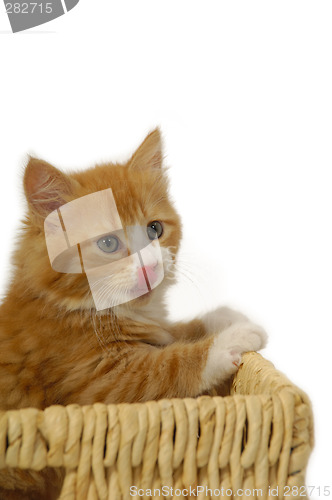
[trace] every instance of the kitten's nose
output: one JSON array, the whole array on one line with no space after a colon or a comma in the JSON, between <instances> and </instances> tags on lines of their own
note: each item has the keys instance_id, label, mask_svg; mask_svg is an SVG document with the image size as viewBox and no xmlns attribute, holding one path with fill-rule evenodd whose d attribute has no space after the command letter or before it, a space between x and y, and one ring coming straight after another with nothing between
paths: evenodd
<instances>
[{"instance_id":1,"label":"kitten's nose","mask_svg":"<svg viewBox=\"0 0 332 500\"><path fill-rule=\"evenodd\" d=\"M155 268L156 266L147 265L138 269L138 288L141 289L146 289L147 286L150 289L157 279L157 273L155 272Z\"/></svg>"}]
</instances>

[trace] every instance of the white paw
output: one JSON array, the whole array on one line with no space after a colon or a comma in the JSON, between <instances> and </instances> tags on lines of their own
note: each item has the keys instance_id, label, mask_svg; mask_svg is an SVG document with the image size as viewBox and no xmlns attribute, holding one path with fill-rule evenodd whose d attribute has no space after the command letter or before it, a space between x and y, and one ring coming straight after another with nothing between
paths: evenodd
<instances>
[{"instance_id":1,"label":"white paw","mask_svg":"<svg viewBox=\"0 0 332 500\"><path fill-rule=\"evenodd\" d=\"M241 353L251 351L256 351L266 346L267 340L267 334L263 328L250 322L243 322L233 324L224 331L217 335L217 342L220 348L233 348L237 350Z\"/></svg>"},{"instance_id":2,"label":"white paw","mask_svg":"<svg viewBox=\"0 0 332 500\"><path fill-rule=\"evenodd\" d=\"M215 339L209 351L206 364L202 374L201 385L201 390L202 392L211 388L217 384L228 379L231 376L238 370L241 362L241 355L238 349L221 349Z\"/></svg>"},{"instance_id":3,"label":"white paw","mask_svg":"<svg viewBox=\"0 0 332 500\"><path fill-rule=\"evenodd\" d=\"M248 351L258 350L266 345L267 337L266 333L263 328L248 322L236 323L214 337L214 341L209 351L205 368L202 374L202 386L203 390L209 389L215 385L225 380L236 372L241 362L241 354Z\"/></svg>"},{"instance_id":4,"label":"white paw","mask_svg":"<svg viewBox=\"0 0 332 500\"><path fill-rule=\"evenodd\" d=\"M238 351L231 349L233 350L229 350L225 351L225 358L227 358L227 361L229 366L227 368L226 366L226 371L230 373L230 374L235 373L238 369L241 363L241 355Z\"/></svg>"}]
</instances>

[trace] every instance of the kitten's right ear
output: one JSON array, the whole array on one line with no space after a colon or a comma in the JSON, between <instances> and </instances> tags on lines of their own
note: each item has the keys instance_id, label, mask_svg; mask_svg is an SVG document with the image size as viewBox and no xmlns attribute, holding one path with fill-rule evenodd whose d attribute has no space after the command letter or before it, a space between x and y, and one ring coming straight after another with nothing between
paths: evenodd
<instances>
[{"instance_id":1,"label":"kitten's right ear","mask_svg":"<svg viewBox=\"0 0 332 500\"><path fill-rule=\"evenodd\" d=\"M24 189L27 200L32 213L44 219L51 212L70 200L70 196L73 191L73 181L65 174L61 172L51 165L44 161L31 157L25 170L24 179Z\"/></svg>"}]
</instances>

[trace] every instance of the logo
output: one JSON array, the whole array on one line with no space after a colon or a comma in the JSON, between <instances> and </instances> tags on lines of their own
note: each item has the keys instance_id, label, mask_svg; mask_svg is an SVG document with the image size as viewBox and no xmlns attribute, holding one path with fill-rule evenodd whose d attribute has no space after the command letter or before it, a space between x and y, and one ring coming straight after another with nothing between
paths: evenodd
<instances>
[{"instance_id":1,"label":"logo","mask_svg":"<svg viewBox=\"0 0 332 500\"><path fill-rule=\"evenodd\" d=\"M41 0L37 1L11 0L8 1L4 0L5 7L13 33L22 31L44 24L57 18L63 15L72 9L78 4L79 0Z\"/></svg>"}]
</instances>

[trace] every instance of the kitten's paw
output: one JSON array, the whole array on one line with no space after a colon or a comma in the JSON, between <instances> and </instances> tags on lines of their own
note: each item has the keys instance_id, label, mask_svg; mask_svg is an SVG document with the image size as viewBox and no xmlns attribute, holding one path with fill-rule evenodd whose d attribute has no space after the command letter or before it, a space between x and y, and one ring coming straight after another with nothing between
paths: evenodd
<instances>
[{"instance_id":1,"label":"kitten's paw","mask_svg":"<svg viewBox=\"0 0 332 500\"><path fill-rule=\"evenodd\" d=\"M218 360L214 360L215 363L217 361L218 364L215 371L215 375L218 383L228 379L231 376L239 369L241 362L242 358L240 353L235 349L230 349L228 350L224 350L221 352L217 353Z\"/></svg>"},{"instance_id":2,"label":"kitten's paw","mask_svg":"<svg viewBox=\"0 0 332 500\"><path fill-rule=\"evenodd\" d=\"M251 351L256 351L266 346L267 340L267 334L263 328L250 322L243 323L236 323L228 328L217 336L217 342L224 348L233 348L237 350L241 353Z\"/></svg>"},{"instance_id":3,"label":"kitten's paw","mask_svg":"<svg viewBox=\"0 0 332 500\"><path fill-rule=\"evenodd\" d=\"M209 350L205 367L202 374L202 391L209 389L227 379L236 372L241 362L241 354L250 351L255 351L262 348L266 345L267 335L264 329L257 325L247 322L241 322L232 325L222 332L216 335Z\"/></svg>"},{"instance_id":4,"label":"kitten's paw","mask_svg":"<svg viewBox=\"0 0 332 500\"><path fill-rule=\"evenodd\" d=\"M241 355L238 349L222 349L215 340L210 348L205 368L202 374L202 383L201 390L204 391L210 389L217 384L228 379L230 377L237 371L241 363Z\"/></svg>"},{"instance_id":5,"label":"kitten's paw","mask_svg":"<svg viewBox=\"0 0 332 500\"><path fill-rule=\"evenodd\" d=\"M234 367L235 365L236 369L239 368L239 367L241 363L241 357L240 353L235 350L230 350L229 353L230 359Z\"/></svg>"}]
</instances>

